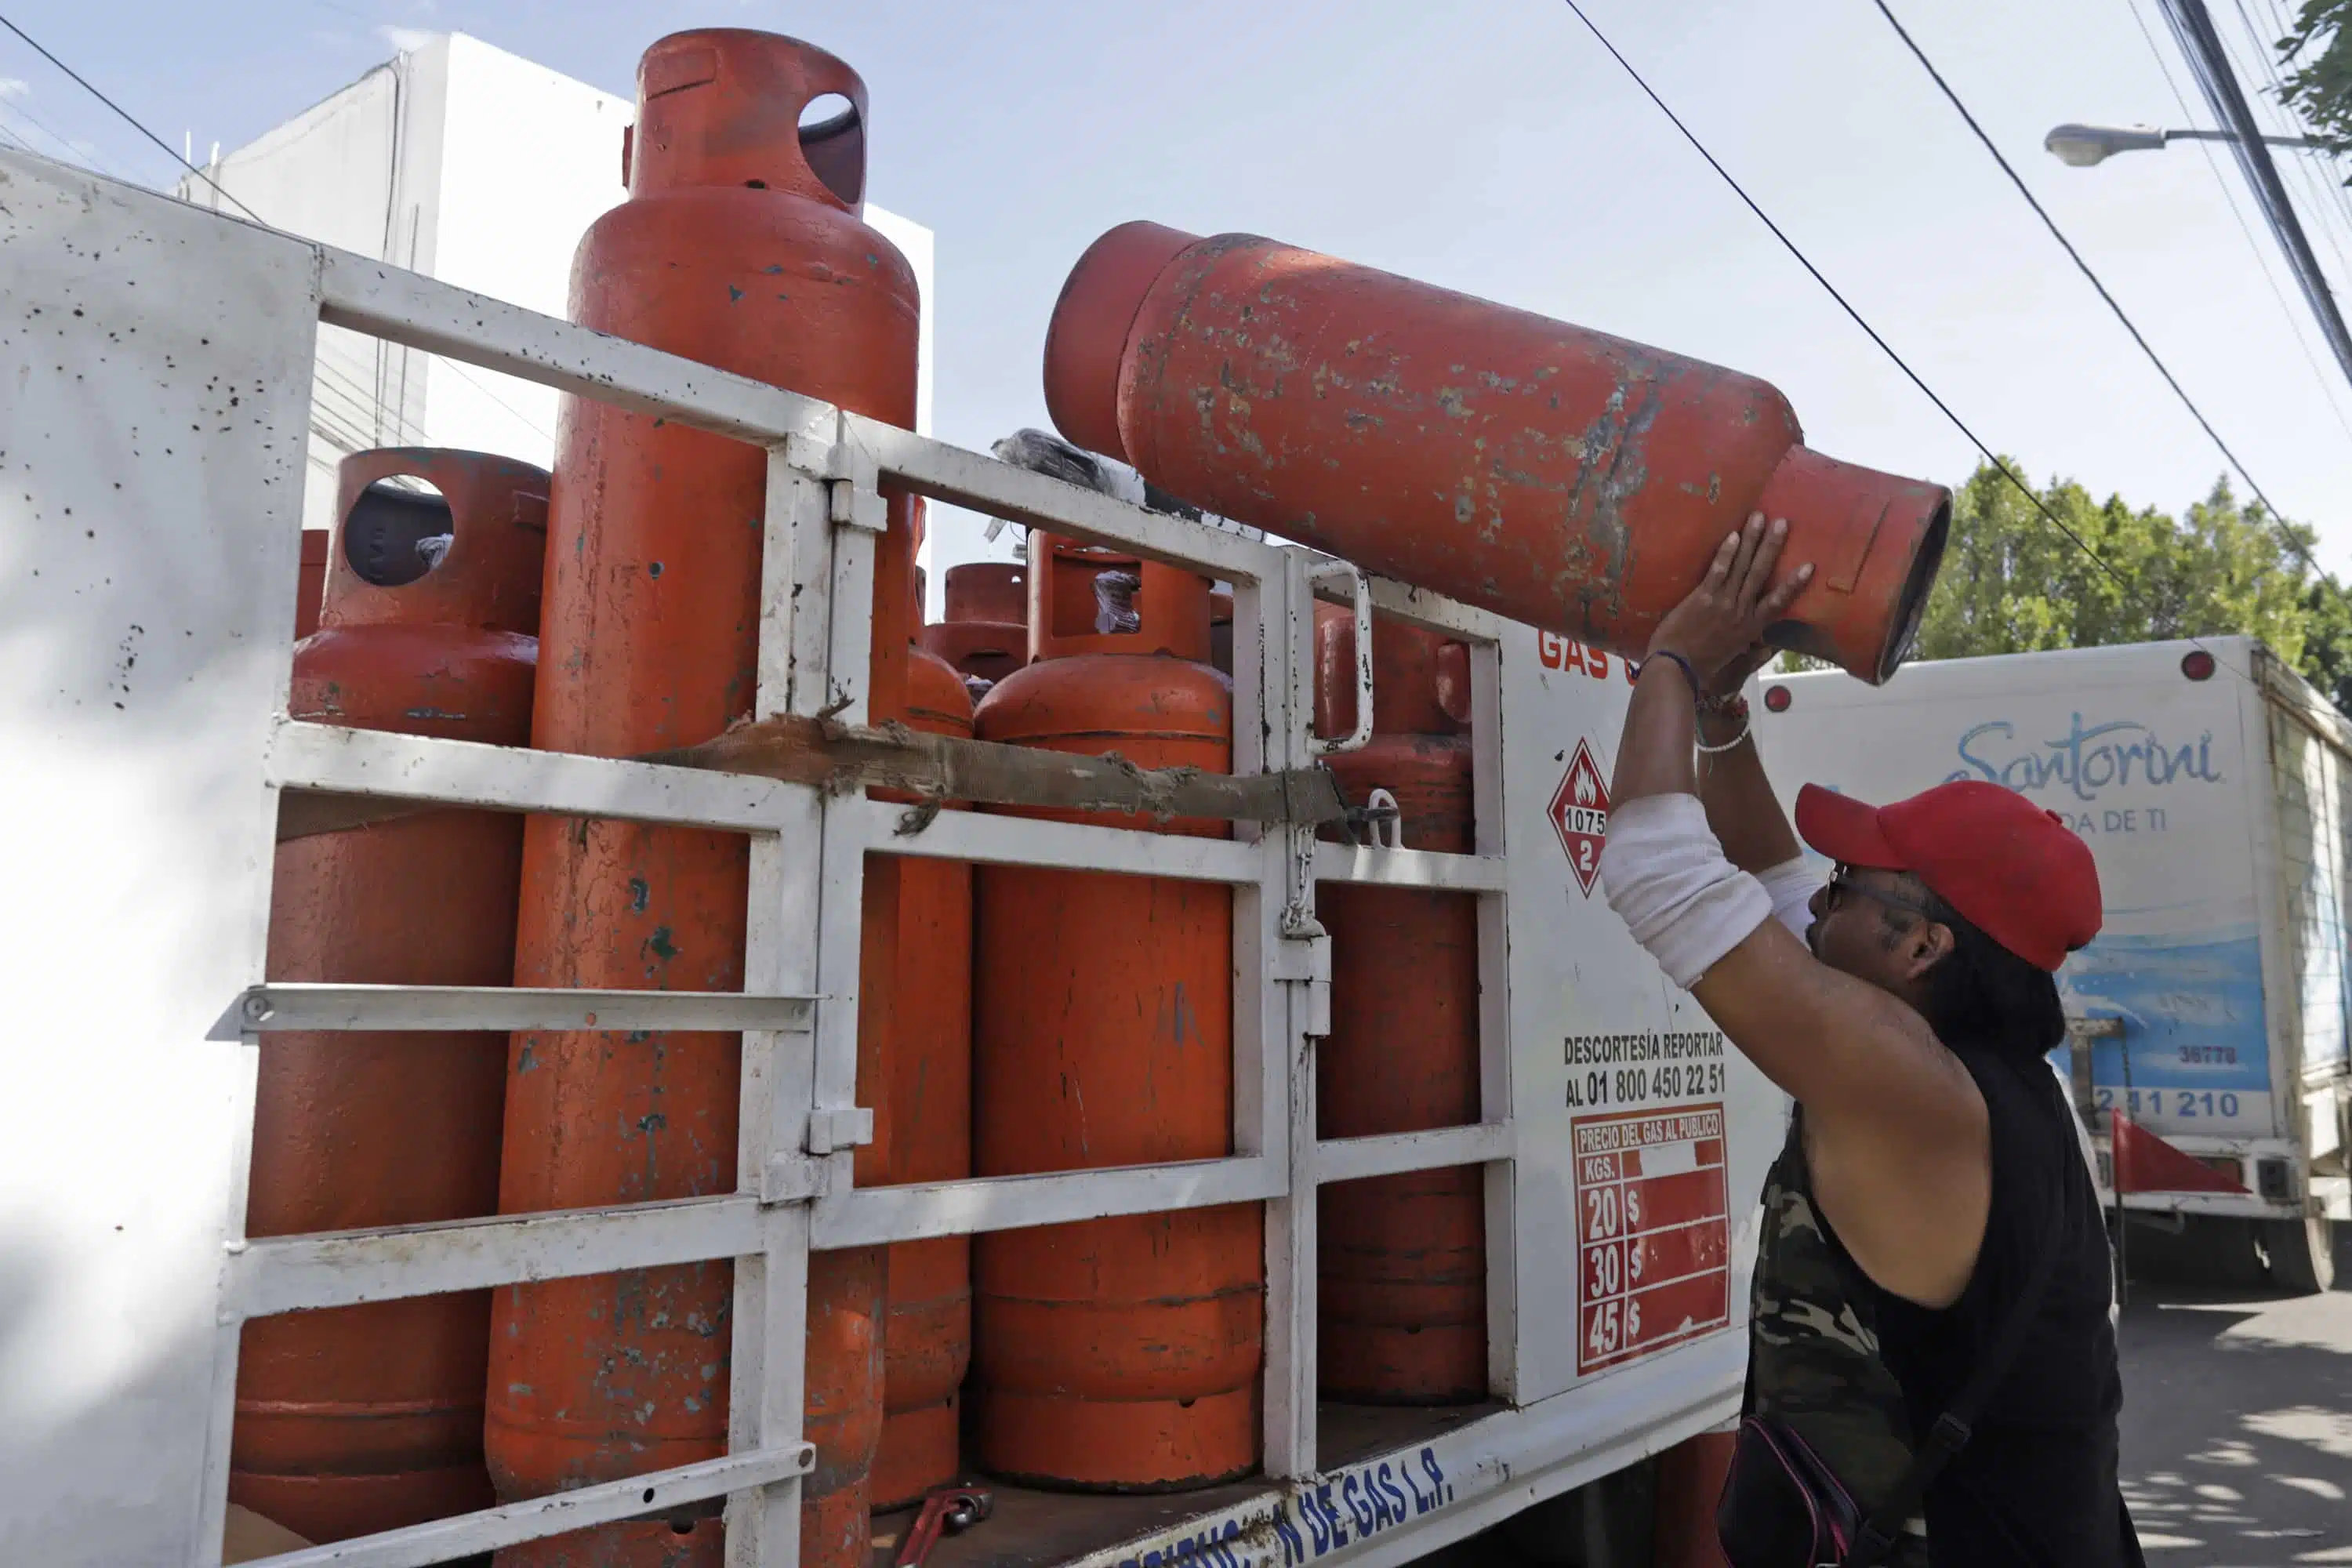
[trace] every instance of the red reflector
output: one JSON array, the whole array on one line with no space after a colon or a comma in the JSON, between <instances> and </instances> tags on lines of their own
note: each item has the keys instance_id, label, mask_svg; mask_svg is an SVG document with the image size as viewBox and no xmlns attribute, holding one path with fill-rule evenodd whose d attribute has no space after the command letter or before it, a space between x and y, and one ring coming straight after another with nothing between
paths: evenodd
<instances>
[{"instance_id":1,"label":"red reflector","mask_svg":"<svg viewBox=\"0 0 2352 1568\"><path fill-rule=\"evenodd\" d=\"M2201 648L2191 651L2183 657L2180 667L2185 677L2193 681L2208 680L2216 671L2216 660L2211 653Z\"/></svg>"},{"instance_id":2,"label":"red reflector","mask_svg":"<svg viewBox=\"0 0 2352 1568\"><path fill-rule=\"evenodd\" d=\"M1768 710L1778 713L1788 710L1793 697L1788 687L1773 686L1767 689L1764 694L1764 702Z\"/></svg>"}]
</instances>

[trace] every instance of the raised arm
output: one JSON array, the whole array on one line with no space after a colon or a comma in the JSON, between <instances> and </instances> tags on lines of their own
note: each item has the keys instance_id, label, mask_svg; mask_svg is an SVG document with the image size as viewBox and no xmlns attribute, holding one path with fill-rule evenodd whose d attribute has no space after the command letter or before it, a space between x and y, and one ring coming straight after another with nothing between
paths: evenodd
<instances>
[{"instance_id":1,"label":"raised arm","mask_svg":"<svg viewBox=\"0 0 2352 1568\"><path fill-rule=\"evenodd\" d=\"M1971 1271L1990 1195L1988 1124L1980 1092L1916 1011L1897 996L1820 962L1774 911L1759 880L1725 858L1729 842L1765 869L1797 858L1797 845L1749 750L1745 772L1718 782L1719 801L1703 806L1693 755L1696 697L1717 675L1755 656L1763 627L1780 618L1811 575L1803 565L1769 588L1786 529L1757 519L1724 542L1700 587L1660 625L1639 679L1621 740L1608 841L1601 867L1612 904L1676 984L1686 986L1737 1047L1803 1107L1815 1189L1855 1260L1885 1288L1932 1306L1954 1300Z\"/></svg>"},{"instance_id":2,"label":"raised arm","mask_svg":"<svg viewBox=\"0 0 2352 1568\"><path fill-rule=\"evenodd\" d=\"M1696 785L1708 824L1734 867L1755 875L1771 902L1773 916L1801 940L1811 923L1811 903L1822 880L1805 860L1800 843L1766 775L1741 688L1777 652L1762 642L1706 679L1707 689L1698 703Z\"/></svg>"}]
</instances>

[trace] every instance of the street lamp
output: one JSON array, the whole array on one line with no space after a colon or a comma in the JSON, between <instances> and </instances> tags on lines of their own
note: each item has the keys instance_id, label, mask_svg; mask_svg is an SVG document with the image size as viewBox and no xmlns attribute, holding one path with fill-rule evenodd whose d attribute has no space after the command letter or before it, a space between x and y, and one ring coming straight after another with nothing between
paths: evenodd
<instances>
[{"instance_id":1,"label":"street lamp","mask_svg":"<svg viewBox=\"0 0 2352 1568\"><path fill-rule=\"evenodd\" d=\"M2116 127L2067 123L2051 130L2044 139L2045 149L2068 165L2089 168L2120 153L2159 150L2174 141L2236 142L2235 134L2219 130L2163 130L2147 127ZM2267 145L2309 149L2326 147L2326 143L2309 137L2264 136L2260 139Z\"/></svg>"}]
</instances>

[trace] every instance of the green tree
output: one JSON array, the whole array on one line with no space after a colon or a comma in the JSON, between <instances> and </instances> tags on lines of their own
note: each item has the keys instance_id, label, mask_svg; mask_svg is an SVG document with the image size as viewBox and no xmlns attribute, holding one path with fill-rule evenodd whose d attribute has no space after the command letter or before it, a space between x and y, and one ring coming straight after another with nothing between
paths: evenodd
<instances>
[{"instance_id":1,"label":"green tree","mask_svg":"<svg viewBox=\"0 0 2352 1568\"><path fill-rule=\"evenodd\" d=\"M2081 542L2067 537L1995 466L1985 462L1957 489L1945 558L1922 620L1916 658L1937 659L2233 634L2257 637L2300 670L2341 708L2352 712L2352 595L2305 564L2313 536L2307 529L2275 519L2259 503L2241 504L2225 479L2178 519L2150 508L2134 509L2116 495L2097 502L2081 485L2058 479L2038 493L2042 501Z\"/></svg>"},{"instance_id":2,"label":"green tree","mask_svg":"<svg viewBox=\"0 0 2352 1568\"><path fill-rule=\"evenodd\" d=\"M2299 669L2341 710L2352 715L2352 596L2330 576L2311 582L2305 589L2305 635Z\"/></svg>"},{"instance_id":3,"label":"green tree","mask_svg":"<svg viewBox=\"0 0 2352 1568\"><path fill-rule=\"evenodd\" d=\"M2292 33L2274 44L2285 73L2285 102L2298 112L2315 136L2325 139L2337 153L2352 150L2352 34L2344 26L2352 16L2352 0L2306 0L2297 15Z\"/></svg>"}]
</instances>

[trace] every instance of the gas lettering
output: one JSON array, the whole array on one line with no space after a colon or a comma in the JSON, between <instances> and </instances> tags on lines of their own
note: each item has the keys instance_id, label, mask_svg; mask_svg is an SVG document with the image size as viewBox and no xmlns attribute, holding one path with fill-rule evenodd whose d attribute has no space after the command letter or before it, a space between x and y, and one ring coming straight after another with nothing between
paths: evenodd
<instances>
[{"instance_id":1,"label":"gas lettering","mask_svg":"<svg viewBox=\"0 0 2352 1568\"><path fill-rule=\"evenodd\" d=\"M1609 679L1612 666L1611 656L1604 650L1565 638L1553 632L1538 631L1538 661L1544 668L1582 673L1596 681ZM1629 662L1619 660L1629 684L1633 675L1633 667Z\"/></svg>"},{"instance_id":2,"label":"gas lettering","mask_svg":"<svg viewBox=\"0 0 2352 1568\"><path fill-rule=\"evenodd\" d=\"M1118 1568L1298 1568L1381 1536L1451 1504L1454 1494L1434 1449L1426 1447L1411 1455L1370 1461L1326 1475L1286 1493L1268 1517L1260 1503L1204 1527L1197 1533L1164 1538L1120 1563Z\"/></svg>"},{"instance_id":3,"label":"gas lettering","mask_svg":"<svg viewBox=\"0 0 2352 1568\"><path fill-rule=\"evenodd\" d=\"M1349 1475L1342 1478L1340 1484L1340 1497L1349 1510L1359 1539L1371 1535L1377 1527L1374 1512L1366 1500L1364 1486L1360 1485L1360 1477Z\"/></svg>"}]
</instances>

